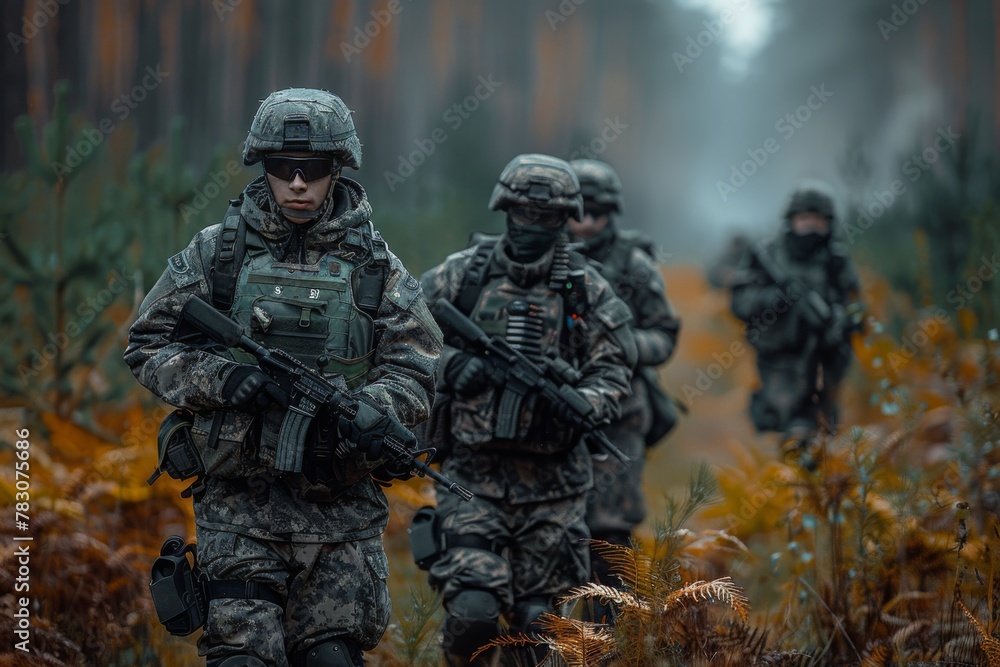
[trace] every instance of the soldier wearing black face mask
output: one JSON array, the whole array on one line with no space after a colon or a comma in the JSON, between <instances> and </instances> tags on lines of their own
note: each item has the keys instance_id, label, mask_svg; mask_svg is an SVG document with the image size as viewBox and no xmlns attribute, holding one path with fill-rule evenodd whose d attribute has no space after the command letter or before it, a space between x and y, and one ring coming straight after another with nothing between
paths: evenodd
<instances>
[{"instance_id":1,"label":"soldier wearing black face mask","mask_svg":"<svg viewBox=\"0 0 1000 667\"><path fill-rule=\"evenodd\" d=\"M488 665L496 657L487 654L471 660L476 650L498 635L502 616L512 632L536 632L540 615L557 611L556 601L569 589L586 583L590 572L586 499L594 481L591 454L581 432L570 425L560 407L533 388L516 401L515 392L490 369L495 362L448 333L446 325L445 344L437 374L439 398L448 393L447 432L438 443L442 470L476 495L470 502L456 503L439 493L437 516L444 551L429 566L429 582L440 593L446 613L442 627L442 645L448 665ZM597 423L606 424L619 417L621 403L629 396L631 373L637 355L628 306L615 295L612 287L585 258L568 249L564 231L569 217L582 218L583 203L579 181L567 162L541 153L516 156L502 172L490 198L489 209L506 213L506 235L451 255L420 278L427 302L448 301L475 322L489 336L498 337L539 365L571 370L563 377L593 408ZM537 649L526 647L504 651L503 664L539 664L545 655Z\"/></svg>"},{"instance_id":2,"label":"soldier wearing black face mask","mask_svg":"<svg viewBox=\"0 0 1000 667\"><path fill-rule=\"evenodd\" d=\"M749 414L758 430L784 432L783 447L784 452L808 458L808 444L819 428L833 429L839 416L835 396L851 360L850 333L857 328L859 308L855 302L861 284L845 247L832 235L835 216L833 199L819 188L805 187L794 192L787 207L782 235L769 243L750 247L732 283L732 312L747 324L746 337L756 350L761 387L752 397Z\"/></svg>"}]
</instances>

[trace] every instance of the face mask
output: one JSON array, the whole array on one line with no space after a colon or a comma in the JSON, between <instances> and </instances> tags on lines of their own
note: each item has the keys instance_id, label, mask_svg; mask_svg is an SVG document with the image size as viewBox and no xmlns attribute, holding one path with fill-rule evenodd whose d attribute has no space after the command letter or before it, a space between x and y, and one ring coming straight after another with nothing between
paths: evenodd
<instances>
[{"instance_id":1,"label":"face mask","mask_svg":"<svg viewBox=\"0 0 1000 667\"><path fill-rule=\"evenodd\" d=\"M787 245L791 256L797 259L804 259L811 256L829 240L829 236L815 232L800 235L793 232L788 232L787 237Z\"/></svg>"},{"instance_id":2,"label":"face mask","mask_svg":"<svg viewBox=\"0 0 1000 667\"><path fill-rule=\"evenodd\" d=\"M542 256L554 243L557 237L562 231L563 227L548 228L531 225L527 226L519 225L508 219L507 224L507 232L513 260L520 262L531 262Z\"/></svg>"}]
</instances>

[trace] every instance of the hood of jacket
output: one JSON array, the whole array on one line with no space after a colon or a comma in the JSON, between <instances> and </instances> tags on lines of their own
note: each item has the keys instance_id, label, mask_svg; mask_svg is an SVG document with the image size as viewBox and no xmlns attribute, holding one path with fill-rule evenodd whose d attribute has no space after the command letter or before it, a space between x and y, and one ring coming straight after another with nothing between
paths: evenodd
<instances>
[{"instance_id":1,"label":"hood of jacket","mask_svg":"<svg viewBox=\"0 0 1000 667\"><path fill-rule=\"evenodd\" d=\"M276 205L265 180L265 176L261 175L249 183L243 191L242 215L249 225L271 246L275 256L284 261L303 261L310 255L327 251L339 244L348 229L356 228L369 223L372 210L365 191L359 183L343 176L333 183L328 199L323 205L328 208L323 217L313 222L299 224L288 221L279 212L275 212Z\"/></svg>"}]
</instances>

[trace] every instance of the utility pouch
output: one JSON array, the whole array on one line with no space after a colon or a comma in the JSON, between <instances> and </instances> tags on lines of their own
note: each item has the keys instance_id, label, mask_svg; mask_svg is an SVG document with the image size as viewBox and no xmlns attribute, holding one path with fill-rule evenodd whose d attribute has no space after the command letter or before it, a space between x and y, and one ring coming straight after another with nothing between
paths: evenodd
<instances>
[{"instance_id":1,"label":"utility pouch","mask_svg":"<svg viewBox=\"0 0 1000 667\"><path fill-rule=\"evenodd\" d=\"M663 438L674 429L678 421L678 410L672 397L663 390L659 382L655 369L648 366L640 366L634 372L646 386L649 404L652 414L652 422L649 430L645 435L645 443L647 447L653 447Z\"/></svg>"},{"instance_id":2,"label":"utility pouch","mask_svg":"<svg viewBox=\"0 0 1000 667\"><path fill-rule=\"evenodd\" d=\"M207 597L197 564L196 544L185 545L182 538L176 535L168 538L163 544L160 551L160 557L155 560L151 572L150 591L159 621L164 625L169 633L176 636L187 636L204 625L207 613Z\"/></svg>"},{"instance_id":3,"label":"utility pouch","mask_svg":"<svg viewBox=\"0 0 1000 667\"><path fill-rule=\"evenodd\" d=\"M158 434L158 465L146 483L152 485L164 471L173 479L182 480L197 477L194 483L182 492L182 497L189 497L204 490L204 475L206 471L201 455L192 436L192 425L194 421L194 414L188 410L178 409L170 413L162 422Z\"/></svg>"},{"instance_id":4,"label":"utility pouch","mask_svg":"<svg viewBox=\"0 0 1000 667\"><path fill-rule=\"evenodd\" d=\"M417 511L413 518L411 526L407 530L409 537L411 550L418 568L427 571L442 555L444 550L442 543L439 521L436 507L424 506Z\"/></svg>"}]
</instances>

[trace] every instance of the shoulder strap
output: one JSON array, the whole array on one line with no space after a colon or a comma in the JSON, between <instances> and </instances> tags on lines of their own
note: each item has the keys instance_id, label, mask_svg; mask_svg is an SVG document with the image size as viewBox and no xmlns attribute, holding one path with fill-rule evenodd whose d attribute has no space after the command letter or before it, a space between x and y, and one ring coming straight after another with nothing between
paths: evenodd
<instances>
[{"instance_id":1,"label":"shoulder strap","mask_svg":"<svg viewBox=\"0 0 1000 667\"><path fill-rule=\"evenodd\" d=\"M380 304L389 265L388 245L369 221L362 232L360 228L352 228L349 232L357 230L360 234L359 245L363 246L369 254L369 259L360 270L354 293L355 306L374 320ZM349 240L345 243L352 244L353 238L349 233Z\"/></svg>"},{"instance_id":2,"label":"shoulder strap","mask_svg":"<svg viewBox=\"0 0 1000 667\"><path fill-rule=\"evenodd\" d=\"M246 250L246 238L247 226L240 213L243 195L237 199L230 200L230 206L227 212L217 241L212 273L212 298L214 308L224 314L232 308L239 273Z\"/></svg>"},{"instance_id":3,"label":"shoulder strap","mask_svg":"<svg viewBox=\"0 0 1000 667\"><path fill-rule=\"evenodd\" d=\"M475 306L487 278L487 271L490 259L499 237L491 239L487 239L476 245L474 254L467 268L455 302L456 307L464 314L470 315Z\"/></svg>"}]
</instances>

